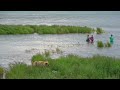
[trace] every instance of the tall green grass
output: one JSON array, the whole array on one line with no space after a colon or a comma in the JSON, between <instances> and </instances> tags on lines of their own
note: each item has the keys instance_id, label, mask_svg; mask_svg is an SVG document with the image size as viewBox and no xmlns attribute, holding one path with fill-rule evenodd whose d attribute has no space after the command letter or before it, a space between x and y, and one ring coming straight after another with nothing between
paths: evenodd
<instances>
[{"instance_id":1,"label":"tall green grass","mask_svg":"<svg viewBox=\"0 0 120 90\"><path fill-rule=\"evenodd\" d=\"M105 47L111 47L112 45L111 46L110 42L106 42L105 45Z\"/></svg>"},{"instance_id":2,"label":"tall green grass","mask_svg":"<svg viewBox=\"0 0 120 90\"><path fill-rule=\"evenodd\" d=\"M112 45L111 46L110 42L103 43L102 41L97 41L97 47L100 48L107 47L111 47Z\"/></svg>"},{"instance_id":3,"label":"tall green grass","mask_svg":"<svg viewBox=\"0 0 120 90\"><path fill-rule=\"evenodd\" d=\"M97 47L102 48L104 47L104 45L102 41L97 41Z\"/></svg>"},{"instance_id":4,"label":"tall green grass","mask_svg":"<svg viewBox=\"0 0 120 90\"><path fill-rule=\"evenodd\" d=\"M104 33L104 31L101 27L100 29L98 26L96 31L98 35L99 34Z\"/></svg>"},{"instance_id":5,"label":"tall green grass","mask_svg":"<svg viewBox=\"0 0 120 90\"><path fill-rule=\"evenodd\" d=\"M33 54L32 61L32 62L37 61L44 61L46 59L44 55L38 54L34 55Z\"/></svg>"},{"instance_id":6,"label":"tall green grass","mask_svg":"<svg viewBox=\"0 0 120 90\"><path fill-rule=\"evenodd\" d=\"M0 79L4 78L3 77L4 70L1 66L0 68Z\"/></svg>"},{"instance_id":7,"label":"tall green grass","mask_svg":"<svg viewBox=\"0 0 120 90\"><path fill-rule=\"evenodd\" d=\"M120 59L113 58L111 57L101 56L97 55L90 58L85 58L77 56L71 55L69 55L65 57L61 57L55 60L49 59L49 66L43 67L35 67L29 66L25 64L21 63L17 63L10 67L10 72L9 70L6 74L6 78L9 79L120 79ZM39 59L39 56L37 55L35 56L37 60L37 56Z\"/></svg>"},{"instance_id":8,"label":"tall green grass","mask_svg":"<svg viewBox=\"0 0 120 90\"><path fill-rule=\"evenodd\" d=\"M85 26L86 27L74 26L68 26L60 25L62 26L58 25L54 25L50 26L44 25L0 25L0 35L5 34L3 35L8 34L31 34L35 33L42 34L61 34L76 33L92 33L96 31L100 31L98 29L96 30L92 28ZM103 32L98 32L101 33Z\"/></svg>"},{"instance_id":9,"label":"tall green grass","mask_svg":"<svg viewBox=\"0 0 120 90\"><path fill-rule=\"evenodd\" d=\"M30 34L34 33L34 30L28 26L18 25L0 25L0 34Z\"/></svg>"}]
</instances>

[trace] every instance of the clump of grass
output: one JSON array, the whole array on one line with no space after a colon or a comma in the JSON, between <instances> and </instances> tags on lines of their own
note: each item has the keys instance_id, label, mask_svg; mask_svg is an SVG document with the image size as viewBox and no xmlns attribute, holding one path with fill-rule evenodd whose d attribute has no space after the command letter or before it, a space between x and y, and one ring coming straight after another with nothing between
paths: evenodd
<instances>
[{"instance_id":1,"label":"clump of grass","mask_svg":"<svg viewBox=\"0 0 120 90\"><path fill-rule=\"evenodd\" d=\"M36 61L44 61L50 58L50 51L45 50L45 52L41 54L37 54L32 57L31 62L32 63Z\"/></svg>"},{"instance_id":2,"label":"clump of grass","mask_svg":"<svg viewBox=\"0 0 120 90\"><path fill-rule=\"evenodd\" d=\"M97 47L102 48L104 47L104 45L102 41L97 41Z\"/></svg>"},{"instance_id":3,"label":"clump of grass","mask_svg":"<svg viewBox=\"0 0 120 90\"><path fill-rule=\"evenodd\" d=\"M57 54L61 54L62 52L57 46L56 50Z\"/></svg>"},{"instance_id":4,"label":"clump of grass","mask_svg":"<svg viewBox=\"0 0 120 90\"><path fill-rule=\"evenodd\" d=\"M105 43L105 47L111 47L111 46L110 42L106 42L108 43Z\"/></svg>"},{"instance_id":5,"label":"clump of grass","mask_svg":"<svg viewBox=\"0 0 120 90\"><path fill-rule=\"evenodd\" d=\"M49 57L50 55L50 51L45 50L45 54L44 52L45 57Z\"/></svg>"},{"instance_id":6,"label":"clump of grass","mask_svg":"<svg viewBox=\"0 0 120 90\"><path fill-rule=\"evenodd\" d=\"M33 29L26 25L0 25L0 34L31 34L35 31Z\"/></svg>"},{"instance_id":7,"label":"clump of grass","mask_svg":"<svg viewBox=\"0 0 120 90\"><path fill-rule=\"evenodd\" d=\"M9 65L9 66L11 70L11 72L7 71L6 74L6 80L7 78L12 79L14 76L14 79L27 79L27 77L28 76L24 75L27 71L27 70L32 68L28 68L29 66L24 63L20 62L15 62L10 64ZM9 78L9 76L10 76L10 77Z\"/></svg>"},{"instance_id":8,"label":"clump of grass","mask_svg":"<svg viewBox=\"0 0 120 90\"><path fill-rule=\"evenodd\" d=\"M96 34L100 34L105 32L101 29L103 28L97 28L96 32L98 33Z\"/></svg>"},{"instance_id":9,"label":"clump of grass","mask_svg":"<svg viewBox=\"0 0 120 90\"><path fill-rule=\"evenodd\" d=\"M101 41L97 41L97 47L101 48L106 47L111 47L111 44L108 42L104 43Z\"/></svg>"},{"instance_id":10,"label":"clump of grass","mask_svg":"<svg viewBox=\"0 0 120 90\"><path fill-rule=\"evenodd\" d=\"M51 53L56 53L56 51L55 50L51 50Z\"/></svg>"},{"instance_id":11,"label":"clump of grass","mask_svg":"<svg viewBox=\"0 0 120 90\"><path fill-rule=\"evenodd\" d=\"M0 68L0 79L4 78L3 77L4 70L1 66Z\"/></svg>"},{"instance_id":12,"label":"clump of grass","mask_svg":"<svg viewBox=\"0 0 120 90\"><path fill-rule=\"evenodd\" d=\"M0 74L3 74L4 70L1 66L0 69Z\"/></svg>"},{"instance_id":13,"label":"clump of grass","mask_svg":"<svg viewBox=\"0 0 120 90\"><path fill-rule=\"evenodd\" d=\"M32 62L37 61L44 61L46 59L44 55L40 54L36 54L38 55L34 55L32 58Z\"/></svg>"},{"instance_id":14,"label":"clump of grass","mask_svg":"<svg viewBox=\"0 0 120 90\"><path fill-rule=\"evenodd\" d=\"M120 59L109 57L96 55L90 58L85 58L73 55L69 55L65 57L61 57L55 60L53 60L49 59L49 67L38 67L26 66L28 65L21 63L23 64L16 63L14 66L10 67L10 71L9 71L6 73L7 77L5 78L10 79L108 79L106 78L115 79L120 79ZM38 54L37 56L36 54L36 59L39 58Z\"/></svg>"}]
</instances>

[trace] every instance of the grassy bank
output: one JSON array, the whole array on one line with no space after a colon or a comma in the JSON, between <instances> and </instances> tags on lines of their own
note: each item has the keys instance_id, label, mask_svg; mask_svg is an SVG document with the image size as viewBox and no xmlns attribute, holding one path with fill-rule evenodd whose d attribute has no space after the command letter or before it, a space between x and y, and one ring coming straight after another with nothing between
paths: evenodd
<instances>
[{"instance_id":1,"label":"grassy bank","mask_svg":"<svg viewBox=\"0 0 120 90\"><path fill-rule=\"evenodd\" d=\"M4 70L1 66L0 68L0 79L4 78L3 77Z\"/></svg>"},{"instance_id":2,"label":"grassy bank","mask_svg":"<svg viewBox=\"0 0 120 90\"><path fill-rule=\"evenodd\" d=\"M61 34L76 33L92 33L96 31L98 34L103 33L102 31L104 30L97 28L96 30L92 28L85 26L86 27L72 26L67 26L61 25L63 26L55 25L51 26L41 25L0 25L0 35L16 34L31 34L35 33L42 34Z\"/></svg>"},{"instance_id":3,"label":"grassy bank","mask_svg":"<svg viewBox=\"0 0 120 90\"><path fill-rule=\"evenodd\" d=\"M48 58L49 64L50 65L45 67L29 66L25 65L27 64L21 63L17 63L11 66L10 69L11 70L6 73L6 78L11 79L120 79L120 59L117 59L109 57L101 56L97 55L91 58L84 58L72 55L68 55L67 57L61 57L56 60L51 60L53 59ZM32 61L38 60L39 57L41 59L42 56L36 55L31 59L35 59Z\"/></svg>"}]
</instances>

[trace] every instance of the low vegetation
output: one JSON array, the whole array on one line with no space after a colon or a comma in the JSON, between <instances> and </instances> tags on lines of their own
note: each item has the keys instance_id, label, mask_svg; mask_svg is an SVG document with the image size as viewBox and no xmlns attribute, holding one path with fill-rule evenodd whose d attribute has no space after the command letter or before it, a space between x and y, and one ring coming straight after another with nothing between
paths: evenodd
<instances>
[{"instance_id":1,"label":"low vegetation","mask_svg":"<svg viewBox=\"0 0 120 90\"><path fill-rule=\"evenodd\" d=\"M111 47L112 45L111 46L110 42L103 43L102 41L97 41L97 47L100 48L107 47Z\"/></svg>"},{"instance_id":2,"label":"low vegetation","mask_svg":"<svg viewBox=\"0 0 120 90\"><path fill-rule=\"evenodd\" d=\"M120 59L109 57L96 55L90 58L85 58L73 55L69 55L65 57L61 57L55 60L49 59L48 58L49 66L43 67L35 67L29 66L23 63L17 63L11 66L10 69L11 70L6 73L6 78L9 79L120 79ZM36 55L31 59L37 60L42 56L40 55Z\"/></svg>"},{"instance_id":3,"label":"low vegetation","mask_svg":"<svg viewBox=\"0 0 120 90\"><path fill-rule=\"evenodd\" d=\"M97 30L94 29L86 26L82 27L78 26L68 26L60 25L62 26L58 25L54 25L50 26L44 25L0 25L0 35L5 35L14 34L12 35L17 34L31 34L35 33L42 34L61 34L76 33L92 33L96 31L98 34L103 33L103 30L101 28L97 28Z\"/></svg>"},{"instance_id":4,"label":"low vegetation","mask_svg":"<svg viewBox=\"0 0 120 90\"><path fill-rule=\"evenodd\" d=\"M104 45L102 41L97 41L97 47L101 48L105 46Z\"/></svg>"},{"instance_id":5,"label":"low vegetation","mask_svg":"<svg viewBox=\"0 0 120 90\"><path fill-rule=\"evenodd\" d=\"M3 77L4 70L1 66L0 68L0 79L4 78Z\"/></svg>"},{"instance_id":6,"label":"low vegetation","mask_svg":"<svg viewBox=\"0 0 120 90\"><path fill-rule=\"evenodd\" d=\"M110 47L113 46L109 43L111 42L106 42L108 43L105 43L105 47Z\"/></svg>"},{"instance_id":7,"label":"low vegetation","mask_svg":"<svg viewBox=\"0 0 120 90\"><path fill-rule=\"evenodd\" d=\"M104 30L101 28L97 28L96 33L99 34L104 33Z\"/></svg>"}]
</instances>

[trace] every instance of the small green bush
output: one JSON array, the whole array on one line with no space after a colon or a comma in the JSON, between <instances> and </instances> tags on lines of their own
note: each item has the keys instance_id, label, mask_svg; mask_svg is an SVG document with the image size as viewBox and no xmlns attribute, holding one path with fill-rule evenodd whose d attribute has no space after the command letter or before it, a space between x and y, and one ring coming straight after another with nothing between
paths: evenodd
<instances>
[{"instance_id":1,"label":"small green bush","mask_svg":"<svg viewBox=\"0 0 120 90\"><path fill-rule=\"evenodd\" d=\"M105 46L104 45L102 41L97 41L97 47L101 48Z\"/></svg>"},{"instance_id":2,"label":"small green bush","mask_svg":"<svg viewBox=\"0 0 120 90\"><path fill-rule=\"evenodd\" d=\"M3 74L4 70L1 66L0 69L0 74Z\"/></svg>"},{"instance_id":3,"label":"small green bush","mask_svg":"<svg viewBox=\"0 0 120 90\"><path fill-rule=\"evenodd\" d=\"M104 43L101 41L97 41L97 47L101 48L106 47L111 47L111 44L108 42Z\"/></svg>"},{"instance_id":4,"label":"small green bush","mask_svg":"<svg viewBox=\"0 0 120 90\"><path fill-rule=\"evenodd\" d=\"M49 57L50 55L50 51L46 51L46 49L44 55L45 53L45 57Z\"/></svg>"},{"instance_id":5,"label":"small green bush","mask_svg":"<svg viewBox=\"0 0 120 90\"><path fill-rule=\"evenodd\" d=\"M44 55L38 54L36 56L35 54L32 58L32 62L37 61L44 61L46 59Z\"/></svg>"},{"instance_id":6,"label":"small green bush","mask_svg":"<svg viewBox=\"0 0 120 90\"><path fill-rule=\"evenodd\" d=\"M57 54L61 54L62 52L57 46L56 50Z\"/></svg>"},{"instance_id":7,"label":"small green bush","mask_svg":"<svg viewBox=\"0 0 120 90\"><path fill-rule=\"evenodd\" d=\"M0 79L4 78L3 77L4 70L1 66L0 68Z\"/></svg>"},{"instance_id":8,"label":"small green bush","mask_svg":"<svg viewBox=\"0 0 120 90\"><path fill-rule=\"evenodd\" d=\"M103 28L97 28L96 32L98 33L96 34L100 34L105 32L101 29Z\"/></svg>"},{"instance_id":9,"label":"small green bush","mask_svg":"<svg viewBox=\"0 0 120 90\"><path fill-rule=\"evenodd\" d=\"M108 41L106 44L105 42L105 47L111 47L111 45Z\"/></svg>"}]
</instances>

